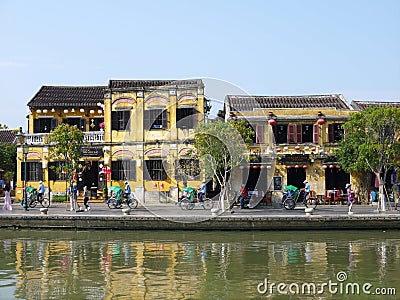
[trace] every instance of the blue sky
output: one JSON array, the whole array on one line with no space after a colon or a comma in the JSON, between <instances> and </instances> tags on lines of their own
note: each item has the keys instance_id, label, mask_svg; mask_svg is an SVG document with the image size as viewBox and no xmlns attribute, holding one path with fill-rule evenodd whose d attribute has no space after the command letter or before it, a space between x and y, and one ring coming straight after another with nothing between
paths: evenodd
<instances>
[{"instance_id":1,"label":"blue sky","mask_svg":"<svg viewBox=\"0 0 400 300\"><path fill-rule=\"evenodd\" d=\"M342 93L349 102L353 100L381 100L400 101L400 1L395 0L357 1L325 0L227 1L182 1L177 0L163 1L86 1L0 0L0 85L2 93L0 115L0 122L12 128L22 126L26 128L27 103L42 85L106 85L109 79L165 79L210 78L226 81L253 95L293 95Z\"/></svg>"}]
</instances>

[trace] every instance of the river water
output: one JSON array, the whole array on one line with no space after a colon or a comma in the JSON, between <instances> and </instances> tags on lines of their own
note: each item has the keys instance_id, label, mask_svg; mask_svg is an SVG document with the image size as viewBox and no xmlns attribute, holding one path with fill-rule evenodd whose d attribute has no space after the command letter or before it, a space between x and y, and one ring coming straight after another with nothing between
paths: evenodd
<instances>
[{"instance_id":1,"label":"river water","mask_svg":"<svg viewBox=\"0 0 400 300\"><path fill-rule=\"evenodd\" d=\"M273 232L165 231L49 231L2 230L0 234L0 299L400 299L393 294L400 291L400 231L319 231Z\"/></svg>"}]
</instances>

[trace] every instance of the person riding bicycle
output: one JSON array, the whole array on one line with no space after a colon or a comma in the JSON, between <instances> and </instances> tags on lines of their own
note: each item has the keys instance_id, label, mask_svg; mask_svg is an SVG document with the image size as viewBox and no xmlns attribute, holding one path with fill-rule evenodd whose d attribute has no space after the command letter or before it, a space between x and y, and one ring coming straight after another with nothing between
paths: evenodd
<instances>
[{"instance_id":1,"label":"person riding bicycle","mask_svg":"<svg viewBox=\"0 0 400 300\"><path fill-rule=\"evenodd\" d=\"M247 196L247 189L243 183L241 188L239 199L240 207L242 210L245 206L245 199Z\"/></svg>"},{"instance_id":2,"label":"person riding bicycle","mask_svg":"<svg viewBox=\"0 0 400 300\"><path fill-rule=\"evenodd\" d=\"M39 181L39 186L37 194L37 201L40 202L41 202L41 199L43 199L45 191L45 189L44 185L42 181Z\"/></svg>"},{"instance_id":3,"label":"person riding bicycle","mask_svg":"<svg viewBox=\"0 0 400 300\"><path fill-rule=\"evenodd\" d=\"M204 200L203 201L203 196L207 195L206 194L206 190L207 190L205 181L203 181L201 186L199 187L198 192L198 198L199 202L203 202Z\"/></svg>"},{"instance_id":4,"label":"person riding bicycle","mask_svg":"<svg viewBox=\"0 0 400 300\"><path fill-rule=\"evenodd\" d=\"M124 196L126 200L126 203L128 203L128 199L130 198L131 190L131 189L130 185L128 181L125 181L125 185Z\"/></svg>"}]
</instances>

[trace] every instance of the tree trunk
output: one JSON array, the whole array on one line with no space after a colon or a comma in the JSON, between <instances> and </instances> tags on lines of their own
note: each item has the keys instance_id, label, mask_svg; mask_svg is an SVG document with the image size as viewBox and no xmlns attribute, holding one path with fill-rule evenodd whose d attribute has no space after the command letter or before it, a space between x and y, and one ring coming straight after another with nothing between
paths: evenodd
<instances>
[{"instance_id":1,"label":"tree trunk","mask_svg":"<svg viewBox=\"0 0 400 300\"><path fill-rule=\"evenodd\" d=\"M380 211L386 211L386 199L384 191L385 181L379 175L379 173L377 173L376 176L378 176L379 184L379 195Z\"/></svg>"}]
</instances>

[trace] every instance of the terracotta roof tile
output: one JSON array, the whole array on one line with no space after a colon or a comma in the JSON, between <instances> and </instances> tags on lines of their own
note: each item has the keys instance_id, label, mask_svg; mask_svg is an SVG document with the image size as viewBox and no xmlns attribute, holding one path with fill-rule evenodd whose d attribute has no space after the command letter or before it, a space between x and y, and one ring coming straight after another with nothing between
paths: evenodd
<instances>
[{"instance_id":1,"label":"terracotta roof tile","mask_svg":"<svg viewBox=\"0 0 400 300\"><path fill-rule=\"evenodd\" d=\"M14 142L16 137L16 132L15 134L14 130L8 129L0 129L0 142L3 143L10 143L10 144Z\"/></svg>"},{"instance_id":2,"label":"terracotta roof tile","mask_svg":"<svg viewBox=\"0 0 400 300\"><path fill-rule=\"evenodd\" d=\"M351 105L354 109L359 110L364 110L369 107L378 107L391 106L400 108L400 100L399 102L379 101L363 101L353 100L351 103Z\"/></svg>"},{"instance_id":3,"label":"terracotta roof tile","mask_svg":"<svg viewBox=\"0 0 400 300\"><path fill-rule=\"evenodd\" d=\"M79 86L81 87L73 86L42 86L32 99L28 103L28 107L57 107L80 106L96 106L97 103L104 103L104 90L107 86Z\"/></svg>"},{"instance_id":4,"label":"terracotta roof tile","mask_svg":"<svg viewBox=\"0 0 400 300\"><path fill-rule=\"evenodd\" d=\"M160 87L164 86L183 85L198 85L203 86L203 83L201 79L188 79L186 80L109 80L109 85L107 86L111 89L120 88L130 88L151 87Z\"/></svg>"},{"instance_id":5,"label":"terracotta roof tile","mask_svg":"<svg viewBox=\"0 0 400 300\"><path fill-rule=\"evenodd\" d=\"M230 106L230 110L237 111L251 111L258 108L264 109L285 108L289 109L294 108L309 108L313 109L326 108L333 108L339 110L349 110L351 108L341 94L336 94L332 95L315 95L293 96L252 96L232 95L228 95L226 103Z\"/></svg>"}]
</instances>

